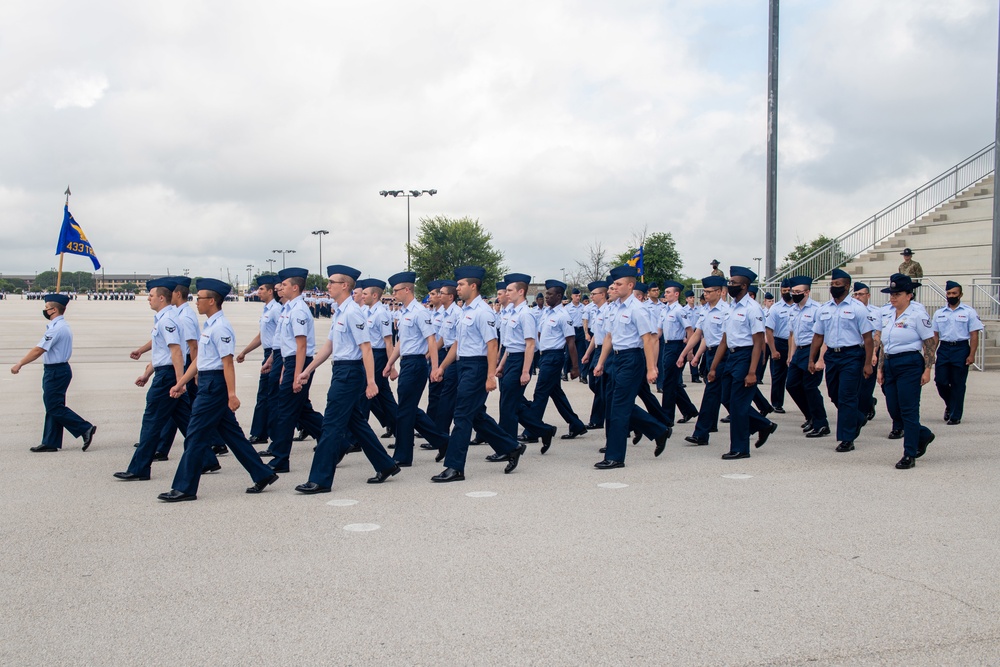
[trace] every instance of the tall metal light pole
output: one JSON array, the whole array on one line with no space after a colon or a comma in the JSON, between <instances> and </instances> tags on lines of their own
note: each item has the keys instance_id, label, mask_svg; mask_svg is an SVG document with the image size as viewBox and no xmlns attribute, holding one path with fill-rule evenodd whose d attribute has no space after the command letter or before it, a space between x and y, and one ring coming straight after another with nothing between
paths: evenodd
<instances>
[{"instance_id":1,"label":"tall metal light pole","mask_svg":"<svg viewBox=\"0 0 1000 667\"><path fill-rule=\"evenodd\" d=\"M425 193L432 196L439 192L435 189L429 189L425 190L411 190L407 191L401 190L383 190L378 193L384 197L391 196L395 197L402 196L406 197L407 201L407 270L411 270L410 233L410 198L414 197L418 197Z\"/></svg>"},{"instance_id":2,"label":"tall metal light pole","mask_svg":"<svg viewBox=\"0 0 1000 667\"><path fill-rule=\"evenodd\" d=\"M310 232L314 235L319 236L319 261L320 267L319 276L325 276L325 270L323 265L322 254L322 237L330 233L328 230L321 229Z\"/></svg>"},{"instance_id":3,"label":"tall metal light pole","mask_svg":"<svg viewBox=\"0 0 1000 667\"><path fill-rule=\"evenodd\" d=\"M280 254L282 258L282 268L285 269L285 255L291 253L295 253L295 250L272 250L273 254L274 253Z\"/></svg>"},{"instance_id":4,"label":"tall metal light pole","mask_svg":"<svg viewBox=\"0 0 1000 667\"><path fill-rule=\"evenodd\" d=\"M1000 198L997 194L997 187L1000 182L998 175L1000 171L996 168L999 161L997 157L1000 153L1000 42L998 45L997 105L994 155L993 214L991 260L991 277L1000 276Z\"/></svg>"},{"instance_id":5,"label":"tall metal light pole","mask_svg":"<svg viewBox=\"0 0 1000 667\"><path fill-rule=\"evenodd\" d=\"M757 262L757 268L758 280L761 284L763 282L765 277L760 275L761 265L761 257L754 257L753 260Z\"/></svg>"},{"instance_id":6,"label":"tall metal light pole","mask_svg":"<svg viewBox=\"0 0 1000 667\"><path fill-rule=\"evenodd\" d=\"M769 18L769 40L767 122L767 164L765 241L766 275L770 279L776 272L777 174L778 108L779 23L779 0L769 0L770 13Z\"/></svg>"},{"instance_id":7,"label":"tall metal light pole","mask_svg":"<svg viewBox=\"0 0 1000 667\"><path fill-rule=\"evenodd\" d=\"M248 264L247 266L248 276L247 288L246 292L250 292L251 282L251 276L253 269L254 268L252 264Z\"/></svg>"},{"instance_id":8,"label":"tall metal light pole","mask_svg":"<svg viewBox=\"0 0 1000 667\"><path fill-rule=\"evenodd\" d=\"M273 265L278 261L272 258L269 258L264 261L269 264L269 274L273 274Z\"/></svg>"}]
</instances>

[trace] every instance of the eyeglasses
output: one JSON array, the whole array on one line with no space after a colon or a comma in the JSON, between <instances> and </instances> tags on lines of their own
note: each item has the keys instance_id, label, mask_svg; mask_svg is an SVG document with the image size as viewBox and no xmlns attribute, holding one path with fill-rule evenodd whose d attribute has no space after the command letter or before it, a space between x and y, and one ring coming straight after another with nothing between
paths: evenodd
<instances>
[{"instance_id":1,"label":"eyeglasses","mask_svg":"<svg viewBox=\"0 0 1000 667\"><path fill-rule=\"evenodd\" d=\"M196 300L210 300L214 299L214 297L208 296L200 296L200 295L196 297Z\"/></svg>"},{"instance_id":2,"label":"eyeglasses","mask_svg":"<svg viewBox=\"0 0 1000 667\"><path fill-rule=\"evenodd\" d=\"M329 281L328 279L328 284L346 284L346 281L339 281L330 279Z\"/></svg>"},{"instance_id":3,"label":"eyeglasses","mask_svg":"<svg viewBox=\"0 0 1000 667\"><path fill-rule=\"evenodd\" d=\"M393 294L395 294L405 290L406 288L401 286L399 287L394 287L392 291Z\"/></svg>"}]
</instances>

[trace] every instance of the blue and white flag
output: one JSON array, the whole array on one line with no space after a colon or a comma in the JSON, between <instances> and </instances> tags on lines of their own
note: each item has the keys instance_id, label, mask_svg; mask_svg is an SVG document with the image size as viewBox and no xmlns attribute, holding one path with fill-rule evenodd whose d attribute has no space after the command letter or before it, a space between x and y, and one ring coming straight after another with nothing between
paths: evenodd
<instances>
[{"instance_id":1,"label":"blue and white flag","mask_svg":"<svg viewBox=\"0 0 1000 667\"><path fill-rule=\"evenodd\" d=\"M101 268L100 263L93 248L81 227L74 219L68 208L68 203L64 208L64 217L55 255L64 253L88 256L93 263L95 271Z\"/></svg>"}]
</instances>

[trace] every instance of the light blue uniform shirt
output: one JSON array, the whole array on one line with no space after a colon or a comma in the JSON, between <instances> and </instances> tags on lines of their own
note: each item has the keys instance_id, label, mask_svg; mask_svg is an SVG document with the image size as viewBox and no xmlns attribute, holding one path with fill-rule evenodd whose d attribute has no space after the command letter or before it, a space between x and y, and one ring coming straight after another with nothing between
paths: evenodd
<instances>
[{"instance_id":1,"label":"light blue uniform shirt","mask_svg":"<svg viewBox=\"0 0 1000 667\"><path fill-rule=\"evenodd\" d=\"M173 365L169 345L178 345L183 350L179 326L171 315L176 314L176 308L173 312L168 306L154 314L154 325L151 332L151 362L154 368ZM183 355L181 361L183 366Z\"/></svg>"},{"instance_id":2,"label":"light blue uniform shirt","mask_svg":"<svg viewBox=\"0 0 1000 667\"><path fill-rule=\"evenodd\" d=\"M614 313L609 325L613 349L617 351L643 348L643 335L655 331L649 319L649 310L633 295L631 295L619 305Z\"/></svg>"},{"instance_id":3,"label":"light blue uniform shirt","mask_svg":"<svg viewBox=\"0 0 1000 667\"><path fill-rule=\"evenodd\" d=\"M183 355L187 357L190 353L188 341L199 339L201 330L200 322L196 313L191 307L189 303L185 303L175 308L175 312L170 315L179 325L182 342L181 346Z\"/></svg>"},{"instance_id":4,"label":"light blue uniform shirt","mask_svg":"<svg viewBox=\"0 0 1000 667\"><path fill-rule=\"evenodd\" d=\"M765 328L763 311L760 306L749 294L745 294L743 298L730 306L729 316L726 321L725 330L727 345L730 348L753 346L753 334L763 333Z\"/></svg>"},{"instance_id":5,"label":"light blue uniform shirt","mask_svg":"<svg viewBox=\"0 0 1000 667\"><path fill-rule=\"evenodd\" d=\"M279 317L281 312L281 305L277 299L273 299L265 305L261 316L259 320L259 328L261 345L266 349L270 349L274 347L274 339Z\"/></svg>"},{"instance_id":6,"label":"light blue uniform shirt","mask_svg":"<svg viewBox=\"0 0 1000 667\"><path fill-rule=\"evenodd\" d=\"M385 336L392 336L392 331L391 318L389 312L381 302L376 302L372 307L366 308L363 312L366 316L369 336L371 345L373 349L386 349Z\"/></svg>"},{"instance_id":7,"label":"light blue uniform shirt","mask_svg":"<svg viewBox=\"0 0 1000 667\"><path fill-rule=\"evenodd\" d=\"M457 354L459 358L483 357L487 355L487 346L488 342L497 338L496 329L496 315L479 295L473 301L462 308L457 327L457 341L458 345Z\"/></svg>"},{"instance_id":8,"label":"light blue uniform shirt","mask_svg":"<svg viewBox=\"0 0 1000 667\"><path fill-rule=\"evenodd\" d=\"M509 302L506 306L502 307L498 313L498 337L501 345L505 345L506 323L509 317L513 307Z\"/></svg>"},{"instance_id":9,"label":"light blue uniform shirt","mask_svg":"<svg viewBox=\"0 0 1000 667\"><path fill-rule=\"evenodd\" d=\"M818 303L811 299L805 299L801 305L796 305L794 310L790 327L791 333L794 337L794 346L799 347L812 344L814 326L818 318L818 314L820 307Z\"/></svg>"},{"instance_id":10,"label":"light blue uniform shirt","mask_svg":"<svg viewBox=\"0 0 1000 667\"><path fill-rule=\"evenodd\" d=\"M443 313L442 319L437 338L439 344L445 349L450 348L455 342L457 338L457 325L458 321L461 316L461 309L453 302Z\"/></svg>"},{"instance_id":11,"label":"light blue uniform shirt","mask_svg":"<svg viewBox=\"0 0 1000 667\"><path fill-rule=\"evenodd\" d=\"M725 326L729 313L729 306L724 300L720 299L714 307L710 307L708 304L702 309L702 313L698 323L697 328L701 330L707 347L713 348L718 346L721 342L722 336L725 330Z\"/></svg>"},{"instance_id":12,"label":"light blue uniform shirt","mask_svg":"<svg viewBox=\"0 0 1000 667\"><path fill-rule=\"evenodd\" d=\"M37 346L45 351L43 358L43 364L67 363L70 359L72 353L73 337L71 329L65 321L64 316L60 315L50 320L46 327L46 331Z\"/></svg>"},{"instance_id":13,"label":"light blue uniform shirt","mask_svg":"<svg viewBox=\"0 0 1000 667\"><path fill-rule=\"evenodd\" d=\"M440 333L446 314L446 310L444 306L440 306L434 310L432 316L432 324L434 328L434 331L440 341Z\"/></svg>"},{"instance_id":14,"label":"light blue uniform shirt","mask_svg":"<svg viewBox=\"0 0 1000 667\"><path fill-rule=\"evenodd\" d=\"M939 334L940 340L947 342L968 341L971 337L971 332L983 330L984 326L974 308L960 303L954 310L947 306L936 311L933 320L933 330Z\"/></svg>"},{"instance_id":15,"label":"light blue uniform shirt","mask_svg":"<svg viewBox=\"0 0 1000 667\"><path fill-rule=\"evenodd\" d=\"M775 338L788 339L790 332L790 323L796 307L783 301L776 301L768 311L765 321L765 327L771 329Z\"/></svg>"},{"instance_id":16,"label":"light blue uniform shirt","mask_svg":"<svg viewBox=\"0 0 1000 667\"><path fill-rule=\"evenodd\" d=\"M275 323L275 328L272 339L271 349L280 352L282 348L281 341L281 330L287 311L288 303L282 304L276 299L273 301L279 305L272 311L273 318Z\"/></svg>"},{"instance_id":17,"label":"light blue uniform shirt","mask_svg":"<svg viewBox=\"0 0 1000 667\"><path fill-rule=\"evenodd\" d=\"M208 318L204 325L199 342L197 361L197 371L217 371L223 369L222 358L234 355L236 343L234 332L229 322L221 310Z\"/></svg>"},{"instance_id":18,"label":"light blue uniform shirt","mask_svg":"<svg viewBox=\"0 0 1000 667\"><path fill-rule=\"evenodd\" d=\"M569 318L573 328L582 328L585 309L585 307L582 303L574 304L572 302L564 307Z\"/></svg>"},{"instance_id":19,"label":"light blue uniform shirt","mask_svg":"<svg viewBox=\"0 0 1000 667\"><path fill-rule=\"evenodd\" d=\"M832 299L820 307L817 320L813 329L814 334L824 335L824 342L828 348L838 348L862 345L864 341L863 334L872 331L874 327L868 318L868 310L866 306L848 294L840 304L835 303Z\"/></svg>"},{"instance_id":20,"label":"light blue uniform shirt","mask_svg":"<svg viewBox=\"0 0 1000 667\"><path fill-rule=\"evenodd\" d=\"M371 343L370 335L367 329L368 319L363 311L353 299L349 297L339 306L334 303L331 312L331 325L328 337L332 344L332 359L334 363L338 361L354 361L362 359L361 343Z\"/></svg>"},{"instance_id":21,"label":"light blue uniform shirt","mask_svg":"<svg viewBox=\"0 0 1000 667\"><path fill-rule=\"evenodd\" d=\"M306 339L306 357L312 357L315 353L315 342L314 319L301 295L285 304L279 319L277 334L279 339L281 352L283 358L296 356L296 338L303 335Z\"/></svg>"},{"instance_id":22,"label":"light blue uniform shirt","mask_svg":"<svg viewBox=\"0 0 1000 667\"><path fill-rule=\"evenodd\" d=\"M507 353L524 353L526 349L526 339L536 339L537 333L534 317L530 313L526 302L522 302L519 306L512 306L504 325L503 337Z\"/></svg>"},{"instance_id":23,"label":"light blue uniform shirt","mask_svg":"<svg viewBox=\"0 0 1000 667\"><path fill-rule=\"evenodd\" d=\"M665 341L676 341L683 340L686 336L687 332L687 328L691 326L684 308L676 302L672 304L664 303L661 312L659 323L659 327L662 331L662 336Z\"/></svg>"},{"instance_id":24,"label":"light blue uniform shirt","mask_svg":"<svg viewBox=\"0 0 1000 667\"><path fill-rule=\"evenodd\" d=\"M567 337L574 336L575 332L568 309L561 304L553 308L546 307L543 313L540 327L538 333L538 348L540 352L565 349Z\"/></svg>"},{"instance_id":25,"label":"light blue uniform shirt","mask_svg":"<svg viewBox=\"0 0 1000 667\"><path fill-rule=\"evenodd\" d=\"M607 325L607 315L611 306L609 302L605 302L602 306L596 306L596 304L592 304L591 319L588 321L594 341L595 348L603 345L604 339L608 332Z\"/></svg>"},{"instance_id":26,"label":"light blue uniform shirt","mask_svg":"<svg viewBox=\"0 0 1000 667\"><path fill-rule=\"evenodd\" d=\"M431 313L415 299L399 311L398 330L399 328L398 343L401 356L418 355L426 355L428 351L427 337L434 334Z\"/></svg>"},{"instance_id":27,"label":"light blue uniform shirt","mask_svg":"<svg viewBox=\"0 0 1000 667\"><path fill-rule=\"evenodd\" d=\"M881 341L886 354L890 355L913 351L922 352L923 341L933 337L933 328L924 308L912 302L897 319L894 307L883 311Z\"/></svg>"}]
</instances>

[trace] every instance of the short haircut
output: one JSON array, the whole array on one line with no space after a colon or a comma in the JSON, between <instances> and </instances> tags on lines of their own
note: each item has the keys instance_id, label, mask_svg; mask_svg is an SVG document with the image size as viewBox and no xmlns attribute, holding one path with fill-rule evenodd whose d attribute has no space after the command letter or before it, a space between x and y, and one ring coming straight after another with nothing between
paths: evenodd
<instances>
[{"instance_id":1,"label":"short haircut","mask_svg":"<svg viewBox=\"0 0 1000 667\"><path fill-rule=\"evenodd\" d=\"M172 296L172 291L166 287L162 286L159 286L152 288L151 293L158 295L163 297L169 301Z\"/></svg>"},{"instance_id":2,"label":"short haircut","mask_svg":"<svg viewBox=\"0 0 1000 667\"><path fill-rule=\"evenodd\" d=\"M305 278L299 277L291 277L287 279L291 285L294 285L298 287L300 291L305 290Z\"/></svg>"},{"instance_id":3,"label":"short haircut","mask_svg":"<svg viewBox=\"0 0 1000 667\"><path fill-rule=\"evenodd\" d=\"M477 290L481 291L482 280L478 278L466 278L464 279L468 284L476 286Z\"/></svg>"},{"instance_id":4,"label":"short haircut","mask_svg":"<svg viewBox=\"0 0 1000 667\"><path fill-rule=\"evenodd\" d=\"M523 290L526 294L528 288L528 284L524 282L519 281L515 281L508 284L508 288L514 288L515 291Z\"/></svg>"},{"instance_id":5,"label":"short haircut","mask_svg":"<svg viewBox=\"0 0 1000 667\"><path fill-rule=\"evenodd\" d=\"M212 290L203 290L207 292L208 296L214 300L217 308L221 308L224 301L224 297L218 293Z\"/></svg>"},{"instance_id":6,"label":"short haircut","mask_svg":"<svg viewBox=\"0 0 1000 667\"><path fill-rule=\"evenodd\" d=\"M439 288L439 293L443 295L449 295L453 297L457 296L456 288L450 285L446 285Z\"/></svg>"},{"instance_id":7,"label":"short haircut","mask_svg":"<svg viewBox=\"0 0 1000 667\"><path fill-rule=\"evenodd\" d=\"M663 291L665 295L668 291L675 292L679 295L681 293L681 289L674 286L666 286Z\"/></svg>"},{"instance_id":8,"label":"short haircut","mask_svg":"<svg viewBox=\"0 0 1000 667\"><path fill-rule=\"evenodd\" d=\"M347 275L341 274L336 274L341 276L344 280L345 284L346 284L348 289L353 291L356 286L356 281L351 277Z\"/></svg>"},{"instance_id":9,"label":"short haircut","mask_svg":"<svg viewBox=\"0 0 1000 667\"><path fill-rule=\"evenodd\" d=\"M183 300L187 301L190 295L190 291L189 288L181 285L177 285L173 291L180 294Z\"/></svg>"},{"instance_id":10,"label":"short haircut","mask_svg":"<svg viewBox=\"0 0 1000 667\"><path fill-rule=\"evenodd\" d=\"M366 289L372 290L371 292L377 299L381 299L382 295L383 295L384 291L383 289L376 286L371 286Z\"/></svg>"},{"instance_id":11,"label":"short haircut","mask_svg":"<svg viewBox=\"0 0 1000 667\"><path fill-rule=\"evenodd\" d=\"M66 309L66 306L58 302L48 302L52 304L52 307L56 309L60 315L64 313Z\"/></svg>"}]
</instances>

